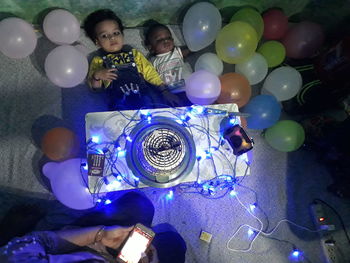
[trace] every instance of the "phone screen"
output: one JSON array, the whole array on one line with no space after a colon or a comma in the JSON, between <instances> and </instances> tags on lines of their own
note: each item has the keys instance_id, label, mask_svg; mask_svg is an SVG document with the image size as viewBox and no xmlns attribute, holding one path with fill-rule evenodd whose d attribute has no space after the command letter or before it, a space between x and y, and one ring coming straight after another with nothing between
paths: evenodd
<instances>
[{"instance_id":1,"label":"phone screen","mask_svg":"<svg viewBox=\"0 0 350 263\"><path fill-rule=\"evenodd\" d=\"M141 229L137 227L136 226L126 242L118 256L118 258L124 261L124 262L133 263L138 263L141 258L142 251L143 252L145 252L148 247L149 244L153 237Z\"/></svg>"}]
</instances>

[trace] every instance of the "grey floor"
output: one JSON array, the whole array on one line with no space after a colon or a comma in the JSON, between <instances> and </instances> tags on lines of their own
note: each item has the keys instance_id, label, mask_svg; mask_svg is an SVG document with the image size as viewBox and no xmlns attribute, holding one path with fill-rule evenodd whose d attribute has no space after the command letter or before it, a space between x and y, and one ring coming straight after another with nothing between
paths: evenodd
<instances>
[{"instance_id":1,"label":"grey floor","mask_svg":"<svg viewBox=\"0 0 350 263\"><path fill-rule=\"evenodd\" d=\"M86 93L85 83L71 89L62 89L53 85L45 76L43 66L46 55L56 46L40 35L37 48L30 57L18 60L10 59L0 53L0 161L2 165L2 172L0 176L0 216L13 205L23 202L38 203L50 210L46 220L46 225L62 222L70 223L67 214L71 212L58 203L47 187L47 182L41 177L40 166L45 160L39 148L38 135L46 130L45 123L61 122L75 130L84 129L84 112L67 112L67 107L71 109L87 102L92 103L97 99ZM245 178L238 190L239 200L246 206L255 201L258 205L255 214L262 222L266 231L272 230L281 219L288 219L304 227L313 228L309 210L309 205L314 198L321 198L336 208L342 217L349 232L350 224L350 201L336 197L326 191L326 187L333 181L324 165L318 162L316 154L303 149L288 154L279 152L271 148L264 140L260 131L248 130L256 143L253 153L253 161L251 167L251 174ZM187 262L209 263L248 262L253 263L264 262L283 263L291 262L289 255L293 248L289 243L258 236L249 252L234 252L227 249L227 242L238 228L243 224L249 224L254 227L259 227L258 221L244 209L237 199L229 196L216 200L209 200L197 195L185 194L175 191L174 198L171 202L164 202L164 191L152 189L143 190L154 203L156 208L154 223L168 222L175 226L185 239L188 245ZM324 263L318 234L312 233L282 222L272 237L294 243L304 254L304 259L300 262ZM350 249L338 219L333 215L336 230L333 234L337 242L337 246L342 252L348 262L350 258ZM141 29L127 29L125 33L126 42L146 53L141 43ZM245 249L249 246L245 229L230 241L229 247L233 249ZM83 35L80 40L79 48L88 55L95 47ZM214 235L210 244L200 241L199 236L201 229ZM182 42L178 28L173 27L178 44ZM192 56L191 65L201 53L213 49L210 47ZM233 65L225 65L225 72L233 71ZM259 94L259 87L253 87L253 95ZM257 201L255 195L251 188L257 193Z\"/></svg>"}]
</instances>

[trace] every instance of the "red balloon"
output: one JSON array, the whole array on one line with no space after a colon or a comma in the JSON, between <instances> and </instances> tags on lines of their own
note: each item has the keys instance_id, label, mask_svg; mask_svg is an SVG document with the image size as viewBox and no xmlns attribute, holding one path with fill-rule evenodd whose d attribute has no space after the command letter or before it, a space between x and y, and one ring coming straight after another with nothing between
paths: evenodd
<instances>
[{"instance_id":1,"label":"red balloon","mask_svg":"<svg viewBox=\"0 0 350 263\"><path fill-rule=\"evenodd\" d=\"M264 25L264 31L263 35L265 39L270 40L277 40L282 38L286 33L288 29L288 18L281 10L277 9L273 9L268 11L263 15Z\"/></svg>"},{"instance_id":2,"label":"red balloon","mask_svg":"<svg viewBox=\"0 0 350 263\"><path fill-rule=\"evenodd\" d=\"M318 24L308 21L304 21L297 24L290 29L285 36L282 41L286 49L286 56L291 58L298 59L306 58L310 57L315 54L316 51L322 46L324 39L324 35L322 27Z\"/></svg>"}]
</instances>

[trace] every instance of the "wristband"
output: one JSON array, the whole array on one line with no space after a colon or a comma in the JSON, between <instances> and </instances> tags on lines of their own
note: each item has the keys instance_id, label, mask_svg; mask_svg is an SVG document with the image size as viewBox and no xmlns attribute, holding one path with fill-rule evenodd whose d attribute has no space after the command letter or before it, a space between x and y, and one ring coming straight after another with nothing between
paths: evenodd
<instances>
[{"instance_id":1,"label":"wristband","mask_svg":"<svg viewBox=\"0 0 350 263\"><path fill-rule=\"evenodd\" d=\"M96 243L101 242L101 241L103 238L105 227L106 226L102 226L98 231L95 236L94 243Z\"/></svg>"}]
</instances>

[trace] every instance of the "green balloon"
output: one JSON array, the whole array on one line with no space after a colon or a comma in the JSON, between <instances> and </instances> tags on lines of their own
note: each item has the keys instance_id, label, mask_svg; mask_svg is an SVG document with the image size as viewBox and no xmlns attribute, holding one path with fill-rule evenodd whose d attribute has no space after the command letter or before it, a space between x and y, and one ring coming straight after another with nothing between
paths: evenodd
<instances>
[{"instance_id":1,"label":"green balloon","mask_svg":"<svg viewBox=\"0 0 350 263\"><path fill-rule=\"evenodd\" d=\"M298 149L303 143L305 139L305 133L303 127L298 123L294 121L290 120L284 120L278 122L274 125L266 130L264 136L266 140L269 144L271 146L275 149L279 151L286 152L290 152Z\"/></svg>"},{"instance_id":2,"label":"green balloon","mask_svg":"<svg viewBox=\"0 0 350 263\"><path fill-rule=\"evenodd\" d=\"M258 38L258 40L260 39L263 33L264 29L264 24L263 19L259 12L252 8L243 8L236 12L232 17L230 21L230 22L239 21L245 22L249 24L256 30Z\"/></svg>"},{"instance_id":3,"label":"green balloon","mask_svg":"<svg viewBox=\"0 0 350 263\"><path fill-rule=\"evenodd\" d=\"M268 64L268 67L274 67L280 65L284 60L286 55L286 51L284 46L282 43L272 40L274 41L268 41L263 44L258 48L257 52L264 56Z\"/></svg>"}]
</instances>

